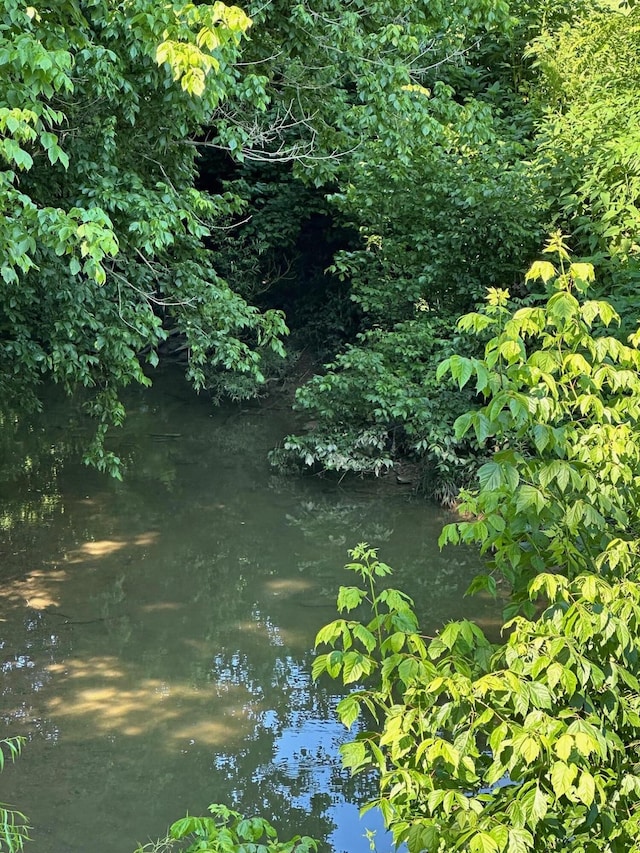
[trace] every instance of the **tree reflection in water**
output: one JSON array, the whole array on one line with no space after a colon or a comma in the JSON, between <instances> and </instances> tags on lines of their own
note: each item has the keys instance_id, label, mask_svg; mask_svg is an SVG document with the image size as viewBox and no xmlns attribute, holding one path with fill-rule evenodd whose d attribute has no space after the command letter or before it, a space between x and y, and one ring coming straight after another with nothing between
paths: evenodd
<instances>
[{"instance_id":1,"label":"tree reflection in water","mask_svg":"<svg viewBox=\"0 0 640 853\"><path fill-rule=\"evenodd\" d=\"M288 479L273 473L266 460L267 450L291 428L273 413L211 409L169 374L153 390L132 392L129 418L112 446L130 465L124 482L111 481L78 464L75 432L66 429L68 411L57 403L16 433L14 456L3 456L5 482L0 495L3 522L1 620L3 734L23 734L29 739L23 757L1 780L34 824L35 849L55 853L85 853L99 842L100 853L130 853L137 842L162 835L168 823L186 811L203 813L209 802L222 801L245 813L260 813L277 824L282 838L299 832L327 839L337 852L365 853L370 847L357 820L356 804L367 798L368 779L350 779L341 769L336 748L346 737L335 716L335 685L310 683L315 632L332 617L347 548L363 539L382 546L385 559L399 569L392 582L413 594L429 630L448 618L470 613L489 625L499 609L481 601L463 602L463 593L477 566L457 550L455 565L436 550L443 512L371 484L348 491L322 479Z\"/></svg>"}]
</instances>

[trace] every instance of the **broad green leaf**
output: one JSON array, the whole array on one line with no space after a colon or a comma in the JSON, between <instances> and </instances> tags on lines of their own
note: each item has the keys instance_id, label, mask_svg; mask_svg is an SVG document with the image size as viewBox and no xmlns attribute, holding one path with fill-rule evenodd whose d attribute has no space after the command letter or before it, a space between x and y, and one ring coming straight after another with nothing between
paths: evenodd
<instances>
[{"instance_id":1,"label":"broad green leaf","mask_svg":"<svg viewBox=\"0 0 640 853\"><path fill-rule=\"evenodd\" d=\"M322 627L317 633L314 644L316 648L323 644L329 644L333 646L342 635L342 620L337 620Z\"/></svg>"},{"instance_id":2,"label":"broad green leaf","mask_svg":"<svg viewBox=\"0 0 640 853\"><path fill-rule=\"evenodd\" d=\"M343 661L343 683L347 684L356 682L365 674L370 671L369 663L367 658L358 652L353 651L349 651L344 654Z\"/></svg>"},{"instance_id":3,"label":"broad green leaf","mask_svg":"<svg viewBox=\"0 0 640 853\"><path fill-rule=\"evenodd\" d=\"M508 831L508 843L506 853L527 853L534 848L534 839L530 832L522 828L510 828Z\"/></svg>"},{"instance_id":4,"label":"broad green leaf","mask_svg":"<svg viewBox=\"0 0 640 853\"><path fill-rule=\"evenodd\" d=\"M500 355L508 361L511 362L521 358L523 361L526 356L526 351L523 342L519 339L517 340L506 340L501 343L499 349Z\"/></svg>"},{"instance_id":5,"label":"broad green leaf","mask_svg":"<svg viewBox=\"0 0 640 853\"><path fill-rule=\"evenodd\" d=\"M547 309L549 316L557 322L564 324L571 319L578 315L580 308L578 301L573 295L565 291L561 291L553 295L549 300L547 304Z\"/></svg>"},{"instance_id":6,"label":"broad green leaf","mask_svg":"<svg viewBox=\"0 0 640 853\"><path fill-rule=\"evenodd\" d=\"M368 759L365 744L360 741L353 741L341 745L339 749L344 767L351 770L354 773L368 763Z\"/></svg>"},{"instance_id":7,"label":"broad green leaf","mask_svg":"<svg viewBox=\"0 0 640 853\"><path fill-rule=\"evenodd\" d=\"M498 853L499 849L498 843L496 841L489 833L483 832L479 832L472 836L469 845L470 853Z\"/></svg>"},{"instance_id":8,"label":"broad green leaf","mask_svg":"<svg viewBox=\"0 0 640 853\"><path fill-rule=\"evenodd\" d=\"M595 274L593 265L589 263L579 263L575 262L570 265L570 275L575 279L579 280L585 284L589 284L595 280Z\"/></svg>"},{"instance_id":9,"label":"broad green leaf","mask_svg":"<svg viewBox=\"0 0 640 853\"><path fill-rule=\"evenodd\" d=\"M376 638L366 627L360 624L355 624L352 629L353 635L356 639L358 639L369 653L373 651L376 645Z\"/></svg>"},{"instance_id":10,"label":"broad green leaf","mask_svg":"<svg viewBox=\"0 0 640 853\"><path fill-rule=\"evenodd\" d=\"M471 377L473 372L473 362L469 359L454 355L449 360L449 365L452 377L456 380L460 389L463 388Z\"/></svg>"},{"instance_id":11,"label":"broad green leaf","mask_svg":"<svg viewBox=\"0 0 640 853\"><path fill-rule=\"evenodd\" d=\"M549 709L552 707L552 701L550 692L546 685L535 681L530 681L527 685L528 692L532 703L536 708Z\"/></svg>"},{"instance_id":12,"label":"broad green leaf","mask_svg":"<svg viewBox=\"0 0 640 853\"><path fill-rule=\"evenodd\" d=\"M557 272L553 264L547 261L538 260L533 263L526 274L525 279L527 281L539 279L546 283L556 276Z\"/></svg>"},{"instance_id":13,"label":"broad green leaf","mask_svg":"<svg viewBox=\"0 0 640 853\"><path fill-rule=\"evenodd\" d=\"M453 649L453 648L459 637L461 632L461 622L449 622L440 633L440 641L449 649Z\"/></svg>"},{"instance_id":14,"label":"broad green leaf","mask_svg":"<svg viewBox=\"0 0 640 853\"><path fill-rule=\"evenodd\" d=\"M537 516L543 511L546 505L546 501L542 493L538 489L533 486L527 485L523 485L519 487L517 494L516 507L516 513L534 512Z\"/></svg>"},{"instance_id":15,"label":"broad green leaf","mask_svg":"<svg viewBox=\"0 0 640 853\"><path fill-rule=\"evenodd\" d=\"M504 482L502 466L495 462L488 462L481 466L478 471L478 477L481 488L492 491L500 488Z\"/></svg>"},{"instance_id":16,"label":"broad green leaf","mask_svg":"<svg viewBox=\"0 0 640 853\"><path fill-rule=\"evenodd\" d=\"M316 655L312 667L312 678L314 681L318 679L322 673L326 671L327 667L328 657L327 653L322 655Z\"/></svg>"},{"instance_id":17,"label":"broad green leaf","mask_svg":"<svg viewBox=\"0 0 640 853\"><path fill-rule=\"evenodd\" d=\"M355 587L340 587L338 592L337 603L337 608L340 612L345 610L348 612L360 605L366 594L363 590Z\"/></svg>"},{"instance_id":18,"label":"broad green leaf","mask_svg":"<svg viewBox=\"0 0 640 853\"><path fill-rule=\"evenodd\" d=\"M595 784L593 776L587 771L583 770L580 775L579 781L577 787L576 794L579 800L584 803L587 807L591 806L595 797Z\"/></svg>"},{"instance_id":19,"label":"broad green leaf","mask_svg":"<svg viewBox=\"0 0 640 853\"><path fill-rule=\"evenodd\" d=\"M360 712L360 705L354 695L348 695L341 700L336 707L336 711L341 722L349 729L358 717Z\"/></svg>"},{"instance_id":20,"label":"broad green leaf","mask_svg":"<svg viewBox=\"0 0 640 853\"><path fill-rule=\"evenodd\" d=\"M540 753L540 745L536 739L532 737L526 737L518 742L517 747L519 753L524 759L527 764L533 763L538 757Z\"/></svg>"},{"instance_id":21,"label":"broad green leaf","mask_svg":"<svg viewBox=\"0 0 640 853\"><path fill-rule=\"evenodd\" d=\"M545 818L548 810L549 803L547 795L537 786L533 790L530 815L531 816L533 825Z\"/></svg>"},{"instance_id":22,"label":"broad green leaf","mask_svg":"<svg viewBox=\"0 0 640 853\"><path fill-rule=\"evenodd\" d=\"M436 851L438 850L441 833L439 826L426 821L422 820L411 824L407 838L407 843L410 853L421 853L421 851Z\"/></svg>"},{"instance_id":23,"label":"broad green leaf","mask_svg":"<svg viewBox=\"0 0 640 853\"><path fill-rule=\"evenodd\" d=\"M558 799L564 796L571 788L578 772L578 768L574 764L569 765L562 761L556 761L551 767L550 780L555 795Z\"/></svg>"},{"instance_id":24,"label":"broad green leaf","mask_svg":"<svg viewBox=\"0 0 640 853\"><path fill-rule=\"evenodd\" d=\"M568 734L563 734L556 742L554 745L554 749L559 758L566 763L569 758L574 745L574 740L572 736Z\"/></svg>"}]
</instances>

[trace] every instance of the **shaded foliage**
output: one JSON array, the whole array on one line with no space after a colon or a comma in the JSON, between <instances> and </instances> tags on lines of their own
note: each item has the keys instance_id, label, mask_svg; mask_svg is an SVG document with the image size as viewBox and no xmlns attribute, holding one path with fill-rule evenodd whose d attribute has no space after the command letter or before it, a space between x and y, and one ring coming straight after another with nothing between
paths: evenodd
<instances>
[{"instance_id":1,"label":"shaded foliage","mask_svg":"<svg viewBox=\"0 0 640 853\"><path fill-rule=\"evenodd\" d=\"M291 436L279 455L315 468L377 472L410 454L424 465L431 493L451 495L466 480L466 464L456 474L447 462L439 471L443 450L442 424L450 447L466 460L467 446L459 446L450 426L464 405L436 384L428 370L402 390L403 380L418 373L415 364L447 356L446 345L435 352L428 338L446 338L453 314L471 309L488 287L509 287L513 295L528 299L522 276L551 220L562 222L571 232L574 249L594 263L598 272L597 294L611 299L623 320L619 336L628 335L636 306L636 212L634 112L638 106L635 37L637 13L598 3L565 4L538 2L512 4L510 20L489 40L480 38L468 48L427 70L404 90L413 101L395 100L396 118L402 115L404 135L390 118L378 138L366 138L331 199L339 215L361 234L361 242L337 253L331 269L351 284L350 296L362 313L362 336L327 367L327 373L299 392L297 404L316 423L309 434ZM391 157L388 142L396 133L396 146ZM420 312L428 308L427 330ZM380 343L388 334L389 347Z\"/></svg>"},{"instance_id":2,"label":"shaded foliage","mask_svg":"<svg viewBox=\"0 0 640 853\"><path fill-rule=\"evenodd\" d=\"M215 5L158 6L141 0L124 5L97 0L84 10L73 1L39 9L14 2L3 5L1 34L0 197L3 209L0 326L3 371L0 380L3 395L37 405L37 386L48 375L71 393L78 386L88 389L84 406L99 422L98 434L88 456L101 467L117 473L119 460L104 452L102 441L108 424L120 424L124 414L117 392L131 381L148 382L141 363L157 364L157 347L174 326L185 336L189 351L188 374L198 388L205 384L204 363L261 378L256 344L283 351L278 337L287 330L278 311L261 315L219 277L203 241L216 221L238 209L239 202L229 194L209 195L194 189L196 150L191 141L234 84L233 66L241 38L251 22L239 8Z\"/></svg>"}]
</instances>

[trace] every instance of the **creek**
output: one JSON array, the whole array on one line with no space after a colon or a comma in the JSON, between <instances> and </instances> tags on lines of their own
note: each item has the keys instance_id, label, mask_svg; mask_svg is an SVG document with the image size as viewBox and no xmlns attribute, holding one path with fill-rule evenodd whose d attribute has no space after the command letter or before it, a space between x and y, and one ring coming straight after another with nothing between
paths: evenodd
<instances>
[{"instance_id":1,"label":"creek","mask_svg":"<svg viewBox=\"0 0 640 853\"><path fill-rule=\"evenodd\" d=\"M122 483L82 466L72 454L87 440L87 425L52 391L43 414L17 435L12 456L4 459L0 501L0 590L1 736L24 735L24 754L0 774L0 801L13 803L28 815L33 826L30 853L131 853L137 844L162 835L171 821L217 802L273 820L283 840L298 832L322 838L324 851L367 853L366 828L375 830L378 853L392 849L375 812L359 820L358 807L372 790L370 778L350 778L341 768L337 747L349 736L334 716L341 688L326 681L314 686L310 677L315 632L334 617L337 587L354 582L343 569L349 547L367 540L395 570L391 582L414 597L424 631L431 634L448 619L470 616L488 629L499 623L496 605L482 598L464 599L464 591L478 567L477 556L460 548L439 553L436 539L449 514L414 497L408 489L386 483L285 476L271 469L266 454L291 428L291 413L270 405L214 408L171 370L161 372L152 389L130 391L126 424L109 442L129 467Z\"/></svg>"}]
</instances>

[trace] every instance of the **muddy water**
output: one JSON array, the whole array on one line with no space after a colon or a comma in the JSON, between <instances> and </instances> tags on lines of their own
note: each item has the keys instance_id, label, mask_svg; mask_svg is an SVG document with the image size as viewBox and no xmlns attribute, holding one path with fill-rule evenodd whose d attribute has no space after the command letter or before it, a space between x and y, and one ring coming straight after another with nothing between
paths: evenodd
<instances>
[{"instance_id":1,"label":"muddy water","mask_svg":"<svg viewBox=\"0 0 640 853\"><path fill-rule=\"evenodd\" d=\"M489 626L495 619L495 606L462 595L477 566L473 557L463 552L439 553L435 540L447 515L390 486L280 477L266 463L266 453L288 429L290 415L275 408L214 410L171 373L161 376L153 390L131 394L127 424L111 445L130 467L124 483L108 480L66 457L85 438L84 427L66 403L51 398L43 416L15 439L15 455L1 460L0 528L0 736L23 735L27 740L23 756L0 776L0 800L18 805L32 819L32 853L131 853L136 844L163 835L168 823L188 811L195 814L214 801L273 819L284 837L299 831L323 839L323 850L348 853L369 851L365 829L376 829L378 853L391 848L374 814L359 821L357 807L367 796L367 779L350 780L341 768L336 749L347 736L333 715L340 694L333 684L311 685L314 633L333 617L336 587L350 581L343 568L349 546L364 540L378 546L384 559L398 568L393 581L414 596L428 632L447 619L471 614Z\"/></svg>"}]
</instances>

